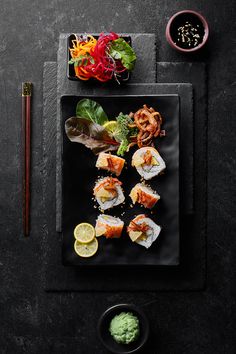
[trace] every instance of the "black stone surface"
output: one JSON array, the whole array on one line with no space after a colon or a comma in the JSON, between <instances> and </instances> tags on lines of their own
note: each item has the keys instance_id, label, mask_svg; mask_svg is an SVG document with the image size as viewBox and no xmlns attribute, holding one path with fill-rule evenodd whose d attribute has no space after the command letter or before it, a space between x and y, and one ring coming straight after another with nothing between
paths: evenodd
<instances>
[{"instance_id":1,"label":"black stone surface","mask_svg":"<svg viewBox=\"0 0 236 354\"><path fill-rule=\"evenodd\" d=\"M193 62L192 63L182 62L157 62L157 82L177 82L181 83L188 82L193 85L194 107L193 126L195 126L195 121L205 119L207 112L207 79L206 64ZM194 212L194 184L193 175L191 172L193 169L197 173L194 162L193 155L193 151L185 150L183 148L184 159L186 160L189 167L185 172L183 179L183 183L185 186L184 192L185 206L187 212L192 213ZM194 129L190 129L188 125L192 126L192 121L190 118L182 128L182 136L191 140L193 140L193 144L198 144L197 140L194 137Z\"/></svg>"},{"instance_id":2,"label":"black stone surface","mask_svg":"<svg viewBox=\"0 0 236 354\"><path fill-rule=\"evenodd\" d=\"M106 268L115 267L114 273L125 274L126 268L138 269L142 276L139 282L140 289L142 289L142 278L148 276L149 271L147 266L174 266L179 265L180 213L181 208L180 199L179 176L181 155L179 149L180 121L179 112L180 104L178 95L126 95L123 90L122 95L90 96L62 96L61 100L62 122L61 130L62 156L62 234L63 238L62 255L62 261L63 265L79 266L78 273L78 283L83 269L88 267L96 269L96 277L90 277L90 284L98 283L98 274L106 274ZM131 190L140 180L140 176L131 165L132 157L137 148L132 148L129 153L125 154L126 165L119 177L125 195L125 203L104 212L121 218L125 226L120 238L107 240L104 236L99 238L99 248L97 254L87 260L75 254L74 245L75 240L73 233L74 227L81 222L88 222L95 226L97 218L101 211L97 209L97 204L92 200L94 187L97 179L108 176L107 172L99 170L95 167L97 158L90 150L81 144L71 142L65 132L65 123L68 118L75 115L77 102L85 98L91 98L100 104L109 117L115 117L122 111L123 113L136 112L144 103L149 107L153 107L160 112L164 121L162 127L167 133L165 138L155 138L155 144L167 167L164 174L148 181L148 185L160 195L161 199L152 210L144 209L139 205L130 206L131 202L129 195ZM139 245L131 242L126 229L132 219L138 215L144 213L161 227L161 232L154 244L147 250ZM121 290L124 275L117 278ZM193 103L190 101L190 111ZM97 269L103 267L102 272Z\"/></svg>"},{"instance_id":3,"label":"black stone surface","mask_svg":"<svg viewBox=\"0 0 236 354\"><path fill-rule=\"evenodd\" d=\"M179 268L173 269L158 269L149 270L149 275L145 271L145 276L140 277L138 273L133 274L133 271L121 270L115 270L107 268L100 270L96 269L96 275L91 269L87 269L82 272L75 268L65 267L62 264L61 251L62 247L60 235L55 233L55 229L53 224L49 222L47 225L49 235L58 235L54 238L48 237L45 251L47 259L46 264L46 290L51 291L90 291L94 290L101 291L107 290L114 291L123 290L134 291L146 289L147 290L187 290L201 289L205 283L205 228L196 228L194 233L189 231L192 219L185 216L186 224L185 230L188 230L180 242L184 241L185 257L181 256L183 265ZM182 101L181 108L181 127L185 124L185 120L192 115L192 84L129 84L126 88L126 94L161 94L178 93ZM51 126L48 130L45 125L46 131L52 131L51 125L58 123L52 118L56 111L51 103L56 101L50 88L54 86L56 69L53 70L53 64L46 63L44 77L46 78L45 83L45 89L49 86L49 95L50 99L45 101L45 120L46 124ZM55 180L52 174L51 178L46 178L46 181L53 194ZM48 159L52 160L52 164L55 164L55 151L49 150ZM186 145L186 141L180 140L180 148L182 152ZM47 194L45 198L47 211L52 207L51 199L47 205ZM123 92L118 88L113 90L114 95ZM202 217L205 221L205 213L200 212L197 218ZM192 138L188 143L189 149L192 150ZM205 198L202 196L203 210L205 203ZM44 90L46 98L48 96L46 90ZM183 165L183 172L181 175L186 171ZM184 200L181 200L181 205L183 205ZM47 106L47 102L51 104ZM49 146L52 142L51 138ZM47 150L47 142L45 146ZM59 169L57 173L61 173Z\"/></svg>"},{"instance_id":4,"label":"black stone surface","mask_svg":"<svg viewBox=\"0 0 236 354\"><path fill-rule=\"evenodd\" d=\"M97 339L95 324L102 311L115 303L124 302L134 303L141 306L147 314L151 325L152 335L144 354L178 354L221 353L233 354L235 350L235 227L235 128L235 28L233 17L236 2L215 0L203 1L183 0L172 2L148 0L143 3L138 1L102 1L74 1L67 2L59 0L34 2L13 0L1 2L0 25L0 210L0 346L2 353L52 353L107 354ZM207 198L208 202L207 233L207 287L202 292L155 292L135 293L131 292L103 293L44 293L43 288L44 247L42 242L47 235L45 229L45 215L42 193L43 170L42 123L42 83L43 63L48 60L55 61L59 32L110 30L136 32L151 32L157 35L157 61L199 61L208 63L208 150L207 157L208 179ZM32 160L32 225L30 238L25 239L22 234L21 201L21 151L20 120L21 102L20 92L21 81L32 80L34 84ZM183 8L191 8L200 11L207 18L210 28L209 45L200 53L188 56L176 52L167 45L164 35L166 22L173 13Z\"/></svg>"}]
</instances>

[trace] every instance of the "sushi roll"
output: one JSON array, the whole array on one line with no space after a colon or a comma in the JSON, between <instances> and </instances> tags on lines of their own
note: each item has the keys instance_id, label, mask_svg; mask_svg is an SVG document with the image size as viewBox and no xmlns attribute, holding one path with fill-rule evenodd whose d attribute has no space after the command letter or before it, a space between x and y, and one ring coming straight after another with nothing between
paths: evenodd
<instances>
[{"instance_id":1,"label":"sushi roll","mask_svg":"<svg viewBox=\"0 0 236 354\"><path fill-rule=\"evenodd\" d=\"M143 183L137 183L132 189L129 196L131 197L133 204L138 203L142 205L146 208L150 209L154 207L157 202L160 198L160 197L152 188L148 186Z\"/></svg>"},{"instance_id":2,"label":"sushi roll","mask_svg":"<svg viewBox=\"0 0 236 354\"><path fill-rule=\"evenodd\" d=\"M149 248L152 244L158 237L160 233L161 229L161 227L155 223L149 218L144 214L140 214L131 221L127 229L129 236L131 240L146 248Z\"/></svg>"},{"instance_id":3,"label":"sushi roll","mask_svg":"<svg viewBox=\"0 0 236 354\"><path fill-rule=\"evenodd\" d=\"M117 178L110 177L106 177L98 180L95 185L94 190L94 195L99 205L102 210L106 210L123 203L125 199L121 185L122 185L122 181L121 183Z\"/></svg>"},{"instance_id":4,"label":"sushi roll","mask_svg":"<svg viewBox=\"0 0 236 354\"><path fill-rule=\"evenodd\" d=\"M156 176L166 168L165 162L164 161L156 149L151 147L144 147L139 149L134 153L134 154L132 158L132 165L136 168L138 173L146 180L148 180Z\"/></svg>"},{"instance_id":5,"label":"sushi roll","mask_svg":"<svg viewBox=\"0 0 236 354\"><path fill-rule=\"evenodd\" d=\"M122 158L115 155L113 155L109 153L102 153L104 152L100 153L97 160L96 165L97 168L103 169L115 174L118 176L120 175L124 166L125 160Z\"/></svg>"},{"instance_id":6,"label":"sushi roll","mask_svg":"<svg viewBox=\"0 0 236 354\"><path fill-rule=\"evenodd\" d=\"M107 238L119 238L121 235L123 229L124 223L122 220L117 217L112 216L103 214L102 214L98 216L96 223L95 229L96 237L102 236L102 235L106 237Z\"/></svg>"}]
</instances>

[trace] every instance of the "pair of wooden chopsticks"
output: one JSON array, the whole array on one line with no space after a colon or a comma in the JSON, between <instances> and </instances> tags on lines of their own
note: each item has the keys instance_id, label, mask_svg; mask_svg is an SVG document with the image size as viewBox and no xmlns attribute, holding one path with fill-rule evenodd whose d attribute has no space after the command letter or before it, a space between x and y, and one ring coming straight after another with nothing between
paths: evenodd
<instances>
[{"instance_id":1,"label":"pair of wooden chopsticks","mask_svg":"<svg viewBox=\"0 0 236 354\"><path fill-rule=\"evenodd\" d=\"M24 235L27 236L29 235L30 225L30 165L31 133L31 103L32 87L32 83L28 82L24 82L22 85L22 123L23 145L23 166L24 164L23 173L23 227Z\"/></svg>"}]
</instances>

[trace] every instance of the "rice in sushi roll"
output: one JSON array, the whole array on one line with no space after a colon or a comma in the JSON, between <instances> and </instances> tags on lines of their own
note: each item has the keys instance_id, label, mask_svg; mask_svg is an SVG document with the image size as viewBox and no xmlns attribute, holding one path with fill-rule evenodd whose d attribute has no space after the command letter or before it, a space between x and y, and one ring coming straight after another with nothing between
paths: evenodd
<instances>
[{"instance_id":1,"label":"rice in sushi roll","mask_svg":"<svg viewBox=\"0 0 236 354\"><path fill-rule=\"evenodd\" d=\"M164 161L156 149L152 147L144 147L139 149L134 153L134 154L132 158L132 165L136 168L138 173L146 180L148 180L156 176L166 168L165 162Z\"/></svg>"},{"instance_id":2,"label":"rice in sushi roll","mask_svg":"<svg viewBox=\"0 0 236 354\"><path fill-rule=\"evenodd\" d=\"M94 195L99 205L102 210L106 210L123 203L125 199L121 185L122 185L122 181L121 183L117 178L109 177L104 177L106 178L99 179L96 183L94 189Z\"/></svg>"},{"instance_id":3,"label":"rice in sushi roll","mask_svg":"<svg viewBox=\"0 0 236 354\"><path fill-rule=\"evenodd\" d=\"M149 218L144 214L140 214L131 221L127 229L129 236L131 240L146 248L149 248L152 244L158 237L160 233L161 229L161 227L155 223Z\"/></svg>"},{"instance_id":4,"label":"rice in sushi roll","mask_svg":"<svg viewBox=\"0 0 236 354\"><path fill-rule=\"evenodd\" d=\"M137 183L132 189L130 193L130 196L132 200L133 204L138 203L142 205L146 208L150 209L154 207L157 202L160 198L160 197L151 187L146 185L143 183Z\"/></svg>"},{"instance_id":5,"label":"rice in sushi roll","mask_svg":"<svg viewBox=\"0 0 236 354\"><path fill-rule=\"evenodd\" d=\"M122 220L117 217L112 216L103 214L99 215L96 222L95 231L97 237L104 235L107 238L119 238L121 235L123 229L124 223Z\"/></svg>"},{"instance_id":6,"label":"rice in sushi roll","mask_svg":"<svg viewBox=\"0 0 236 354\"><path fill-rule=\"evenodd\" d=\"M111 153L105 153L103 152L99 154L96 164L96 167L99 168L106 170L115 174L118 176L120 175L124 166L125 160L122 158L115 155L109 154Z\"/></svg>"}]
</instances>

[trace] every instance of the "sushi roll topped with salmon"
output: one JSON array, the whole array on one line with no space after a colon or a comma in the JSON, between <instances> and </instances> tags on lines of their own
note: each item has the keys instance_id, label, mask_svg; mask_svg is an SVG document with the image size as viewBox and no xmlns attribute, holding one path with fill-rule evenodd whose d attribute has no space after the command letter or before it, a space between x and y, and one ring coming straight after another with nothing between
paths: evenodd
<instances>
[{"instance_id":1,"label":"sushi roll topped with salmon","mask_svg":"<svg viewBox=\"0 0 236 354\"><path fill-rule=\"evenodd\" d=\"M123 229L124 223L120 218L108 215L102 214L98 216L96 223L95 229L96 237L103 236L107 238L119 238L121 235Z\"/></svg>"},{"instance_id":2,"label":"sushi roll topped with salmon","mask_svg":"<svg viewBox=\"0 0 236 354\"><path fill-rule=\"evenodd\" d=\"M134 204L138 203L142 205L146 208L150 209L154 207L157 202L160 198L160 196L149 186L143 183L137 183L132 189L129 196L131 197L133 204Z\"/></svg>"},{"instance_id":3,"label":"sushi roll topped with salmon","mask_svg":"<svg viewBox=\"0 0 236 354\"><path fill-rule=\"evenodd\" d=\"M134 154L132 158L132 165L136 168L138 173L146 180L150 180L152 178L156 176L166 168L166 165L164 161L156 149L152 147L145 147L138 149Z\"/></svg>"},{"instance_id":4,"label":"sushi roll topped with salmon","mask_svg":"<svg viewBox=\"0 0 236 354\"><path fill-rule=\"evenodd\" d=\"M161 229L162 228L144 214L139 214L141 215L136 216L130 223L127 229L127 231L131 240L146 248L149 248L152 244L158 237L160 233Z\"/></svg>"},{"instance_id":5,"label":"sushi roll topped with salmon","mask_svg":"<svg viewBox=\"0 0 236 354\"><path fill-rule=\"evenodd\" d=\"M110 177L106 177L98 180L95 185L94 190L93 189L95 198L99 205L101 209L102 210L106 210L123 203L125 199L121 185L122 185L122 181L121 183L117 178Z\"/></svg>"},{"instance_id":6,"label":"sushi roll topped with salmon","mask_svg":"<svg viewBox=\"0 0 236 354\"><path fill-rule=\"evenodd\" d=\"M109 153L103 153L103 152L99 154L96 164L96 167L102 169L106 170L112 173L116 174L116 176L119 176L121 173L125 163L125 159L122 158L115 155L113 155Z\"/></svg>"}]
</instances>

